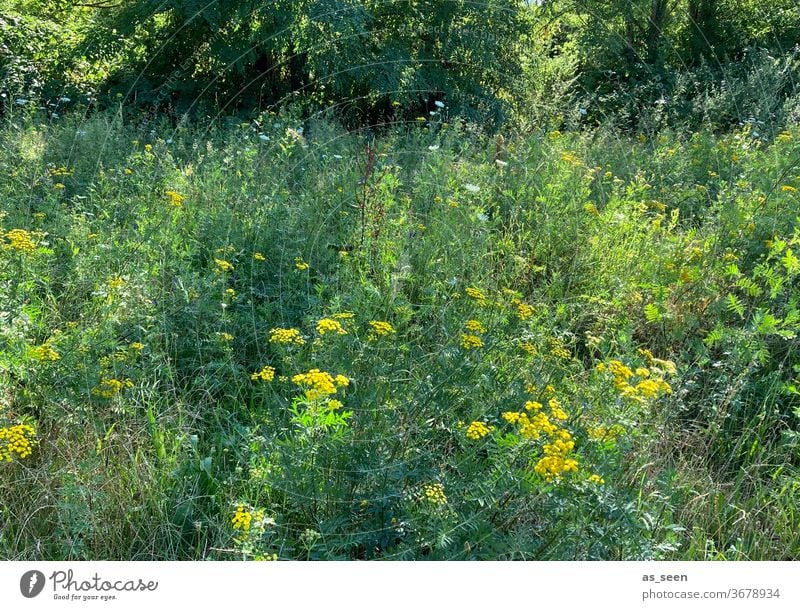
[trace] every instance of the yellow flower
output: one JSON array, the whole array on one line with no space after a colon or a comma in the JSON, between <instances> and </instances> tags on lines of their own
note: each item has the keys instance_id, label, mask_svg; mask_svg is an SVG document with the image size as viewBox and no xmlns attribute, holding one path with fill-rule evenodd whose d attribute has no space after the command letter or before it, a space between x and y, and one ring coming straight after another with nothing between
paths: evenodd
<instances>
[{"instance_id":1,"label":"yellow flower","mask_svg":"<svg viewBox=\"0 0 800 610\"><path fill-rule=\"evenodd\" d=\"M515 300L514 304L516 308L517 312L517 317L521 320L527 320L533 316L535 312L534 308L530 305L519 300Z\"/></svg>"},{"instance_id":2,"label":"yellow flower","mask_svg":"<svg viewBox=\"0 0 800 610\"><path fill-rule=\"evenodd\" d=\"M370 339L374 339L395 333L394 329L390 323L383 321L373 321L368 322L372 329L372 333L370 335Z\"/></svg>"},{"instance_id":3,"label":"yellow flower","mask_svg":"<svg viewBox=\"0 0 800 610\"><path fill-rule=\"evenodd\" d=\"M253 256L254 259L258 261L265 261L266 259L266 257L260 252L255 252Z\"/></svg>"},{"instance_id":4,"label":"yellow flower","mask_svg":"<svg viewBox=\"0 0 800 610\"><path fill-rule=\"evenodd\" d=\"M469 287L465 289L465 293L471 298L478 302L480 306L485 306L488 302L488 298L484 292L478 288L473 287Z\"/></svg>"},{"instance_id":5,"label":"yellow flower","mask_svg":"<svg viewBox=\"0 0 800 610\"><path fill-rule=\"evenodd\" d=\"M230 342L234 340L234 336L232 334L225 332L219 332L217 334L222 341L226 342Z\"/></svg>"},{"instance_id":6,"label":"yellow flower","mask_svg":"<svg viewBox=\"0 0 800 610\"><path fill-rule=\"evenodd\" d=\"M129 346L129 348L136 351L140 351L144 349L145 345L139 342L132 342Z\"/></svg>"},{"instance_id":7,"label":"yellow flower","mask_svg":"<svg viewBox=\"0 0 800 610\"><path fill-rule=\"evenodd\" d=\"M215 257L214 261L218 269L224 272L229 272L234 270L234 266L228 261L221 259L216 259Z\"/></svg>"},{"instance_id":8,"label":"yellow flower","mask_svg":"<svg viewBox=\"0 0 800 610\"><path fill-rule=\"evenodd\" d=\"M437 506L442 506L446 505L448 501L444 491L444 486L440 483L430 483L424 485L422 489L423 496L426 501Z\"/></svg>"},{"instance_id":9,"label":"yellow flower","mask_svg":"<svg viewBox=\"0 0 800 610\"><path fill-rule=\"evenodd\" d=\"M167 190L165 193L169 203L174 207L181 207L185 198L183 195L173 190Z\"/></svg>"},{"instance_id":10,"label":"yellow flower","mask_svg":"<svg viewBox=\"0 0 800 610\"><path fill-rule=\"evenodd\" d=\"M243 505L238 505L231 522L234 529L241 530L245 532L249 530L252 519L252 515L250 511L246 509Z\"/></svg>"},{"instance_id":11,"label":"yellow flower","mask_svg":"<svg viewBox=\"0 0 800 610\"><path fill-rule=\"evenodd\" d=\"M596 484L601 485L605 483L604 479L599 475L597 474L593 474L589 476L587 480L592 483Z\"/></svg>"},{"instance_id":12,"label":"yellow flower","mask_svg":"<svg viewBox=\"0 0 800 610\"><path fill-rule=\"evenodd\" d=\"M236 294L235 290L231 288L227 288L225 291L225 295L228 297L232 298L236 296Z\"/></svg>"},{"instance_id":13,"label":"yellow flower","mask_svg":"<svg viewBox=\"0 0 800 610\"><path fill-rule=\"evenodd\" d=\"M479 336L472 335L466 334L462 334L461 342L461 346L465 349L476 349L484 347L484 343Z\"/></svg>"},{"instance_id":14,"label":"yellow flower","mask_svg":"<svg viewBox=\"0 0 800 610\"><path fill-rule=\"evenodd\" d=\"M101 379L100 384L92 390L92 394L98 396L105 398L112 398L121 392L125 389L133 387L133 383L130 379L120 380L113 378L108 379Z\"/></svg>"},{"instance_id":15,"label":"yellow flower","mask_svg":"<svg viewBox=\"0 0 800 610\"><path fill-rule=\"evenodd\" d=\"M46 344L45 344L31 348L31 355L37 360L41 362L53 362L60 359L60 355L50 346Z\"/></svg>"},{"instance_id":16,"label":"yellow flower","mask_svg":"<svg viewBox=\"0 0 800 610\"><path fill-rule=\"evenodd\" d=\"M301 345L305 344L305 341L301 335L299 330L295 328L275 328L270 331L270 335L269 342L271 343L290 344Z\"/></svg>"},{"instance_id":17,"label":"yellow flower","mask_svg":"<svg viewBox=\"0 0 800 610\"><path fill-rule=\"evenodd\" d=\"M27 424L20 424L7 427L0 427L0 462L11 462L15 457L19 459L25 459L31 455L33 446L36 442L35 439L36 433L34 428Z\"/></svg>"},{"instance_id":18,"label":"yellow flower","mask_svg":"<svg viewBox=\"0 0 800 610\"><path fill-rule=\"evenodd\" d=\"M336 320L328 318L324 318L317 322L316 328L320 335L323 335L327 333L335 333L341 335L347 334L347 332L340 323Z\"/></svg>"},{"instance_id":19,"label":"yellow flower","mask_svg":"<svg viewBox=\"0 0 800 610\"><path fill-rule=\"evenodd\" d=\"M478 440L489 434L492 428L488 427L483 422L477 421L473 421L468 427L466 431L466 438L473 440Z\"/></svg>"},{"instance_id":20,"label":"yellow flower","mask_svg":"<svg viewBox=\"0 0 800 610\"><path fill-rule=\"evenodd\" d=\"M251 374L251 380L255 381L260 380L269 382L273 380L275 376L275 369L270 366L266 366L259 371L255 373Z\"/></svg>"},{"instance_id":21,"label":"yellow flower","mask_svg":"<svg viewBox=\"0 0 800 610\"><path fill-rule=\"evenodd\" d=\"M482 334L486 332L485 328L481 322L477 320L472 319L465 322L465 328L473 333Z\"/></svg>"},{"instance_id":22,"label":"yellow flower","mask_svg":"<svg viewBox=\"0 0 800 610\"><path fill-rule=\"evenodd\" d=\"M10 242L7 244L3 244L3 249L10 250L8 249L15 250L22 253L30 253L36 250L36 245L31 235L28 231L21 229L12 229L5 234L5 238Z\"/></svg>"},{"instance_id":23,"label":"yellow flower","mask_svg":"<svg viewBox=\"0 0 800 610\"><path fill-rule=\"evenodd\" d=\"M797 192L797 188L793 186L789 185L782 185L781 188L781 192L792 193Z\"/></svg>"},{"instance_id":24,"label":"yellow flower","mask_svg":"<svg viewBox=\"0 0 800 610\"><path fill-rule=\"evenodd\" d=\"M297 270L304 271L309 269L309 264L304 261L301 257L296 257L295 260L295 266Z\"/></svg>"},{"instance_id":25,"label":"yellow flower","mask_svg":"<svg viewBox=\"0 0 800 610\"><path fill-rule=\"evenodd\" d=\"M305 394L306 398L311 401L320 399L333 394L337 393L337 386L342 387L349 385L350 380L343 375L338 375L334 378L329 373L316 369L312 369L305 373L299 374L292 377L292 382L298 385L307 387Z\"/></svg>"},{"instance_id":26,"label":"yellow flower","mask_svg":"<svg viewBox=\"0 0 800 610\"><path fill-rule=\"evenodd\" d=\"M340 401L335 399L332 399L328 401L328 408L333 411L334 410L340 409L343 405L344 404Z\"/></svg>"}]
</instances>

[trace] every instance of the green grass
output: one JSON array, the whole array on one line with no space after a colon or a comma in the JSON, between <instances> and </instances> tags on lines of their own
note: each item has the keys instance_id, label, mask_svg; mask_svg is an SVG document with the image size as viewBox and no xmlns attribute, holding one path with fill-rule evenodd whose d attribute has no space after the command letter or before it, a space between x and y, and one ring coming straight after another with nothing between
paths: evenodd
<instances>
[{"instance_id":1,"label":"green grass","mask_svg":"<svg viewBox=\"0 0 800 610\"><path fill-rule=\"evenodd\" d=\"M727 135L667 132L643 142L614 132L507 134L504 139L487 139L469 124L414 123L367 138L321 120L300 127L289 116L263 115L258 123L194 126L122 122L107 113L45 125L33 117L10 117L0 129L0 231L0 428L27 422L37 429L33 454L0 465L0 558L21 560L58 559L797 559L800 549L797 358L798 302L797 223L799 130L765 143L745 128ZM314 368L350 379L333 395L343 406L308 399L292 378ZM551 480L542 475L541 457L562 429L568 431L577 468ZM665 383L651 394L627 390L599 366L615 360ZM526 435L502 413L524 412L528 401L538 402L553 428ZM269 341L274 328L297 328L305 343L285 345ZM344 334L317 332L317 321L345 312ZM14 248L7 233L25 229L36 249ZM374 338L369 321L387 321L395 332ZM251 520L246 533L231 522L239 505ZM474 440L466 435L471 422L484 422L489 433ZM276 369L272 381L250 379L266 365ZM464 334L480 337L483 347L464 348ZM45 344L60 356L52 361L33 348ZM479 320L484 332L465 330L468 320ZM637 371L627 388L647 379ZM568 417L558 420L554 397Z\"/></svg>"}]
</instances>

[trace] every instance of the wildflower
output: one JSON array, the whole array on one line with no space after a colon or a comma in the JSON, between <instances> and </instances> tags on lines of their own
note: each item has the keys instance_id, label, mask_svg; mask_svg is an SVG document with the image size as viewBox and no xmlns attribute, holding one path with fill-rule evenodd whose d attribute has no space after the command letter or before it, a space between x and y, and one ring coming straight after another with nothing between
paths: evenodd
<instances>
[{"instance_id":1,"label":"wildflower","mask_svg":"<svg viewBox=\"0 0 800 610\"><path fill-rule=\"evenodd\" d=\"M275 375L275 369L270 366L265 366L259 371L255 373L251 374L251 380L257 381L258 380L270 382L274 379Z\"/></svg>"},{"instance_id":2,"label":"wildflower","mask_svg":"<svg viewBox=\"0 0 800 610\"><path fill-rule=\"evenodd\" d=\"M333 314L331 317L335 319L353 319L356 315L352 312L341 312L339 313Z\"/></svg>"},{"instance_id":3,"label":"wildflower","mask_svg":"<svg viewBox=\"0 0 800 610\"><path fill-rule=\"evenodd\" d=\"M465 322L465 328L470 331L474 333L482 334L486 332L485 328L481 322L477 320L472 319Z\"/></svg>"},{"instance_id":4,"label":"wildflower","mask_svg":"<svg viewBox=\"0 0 800 610\"><path fill-rule=\"evenodd\" d=\"M480 337L474 335L466 334L462 334L461 342L461 346L465 349L478 349L484 347L484 343Z\"/></svg>"},{"instance_id":5,"label":"wildflower","mask_svg":"<svg viewBox=\"0 0 800 610\"><path fill-rule=\"evenodd\" d=\"M438 506L446 505L448 501L444 491L444 486L440 483L430 483L425 485L424 485L422 490L424 499L431 504Z\"/></svg>"},{"instance_id":6,"label":"wildflower","mask_svg":"<svg viewBox=\"0 0 800 610\"><path fill-rule=\"evenodd\" d=\"M525 303L518 299L514 299L513 303L516 308L516 312L517 316L520 320L527 320L534 315L534 309L530 304Z\"/></svg>"},{"instance_id":7,"label":"wildflower","mask_svg":"<svg viewBox=\"0 0 800 610\"><path fill-rule=\"evenodd\" d=\"M651 377L650 376L650 371L646 368L640 367L635 370L635 374L640 377L645 378Z\"/></svg>"},{"instance_id":8,"label":"wildflower","mask_svg":"<svg viewBox=\"0 0 800 610\"><path fill-rule=\"evenodd\" d=\"M536 346L532 343L528 342L521 342L519 345L520 349L529 355L533 356L537 354L538 350Z\"/></svg>"},{"instance_id":9,"label":"wildflower","mask_svg":"<svg viewBox=\"0 0 800 610\"><path fill-rule=\"evenodd\" d=\"M234 340L234 336L232 334L225 332L219 332L217 334L222 341L226 342L230 342Z\"/></svg>"},{"instance_id":10,"label":"wildflower","mask_svg":"<svg viewBox=\"0 0 800 610\"><path fill-rule=\"evenodd\" d=\"M304 271L309 269L309 264L303 261L304 260L300 257L296 257L295 260L295 266L297 270Z\"/></svg>"},{"instance_id":11,"label":"wildflower","mask_svg":"<svg viewBox=\"0 0 800 610\"><path fill-rule=\"evenodd\" d=\"M522 414L517 412L504 412L501 416L503 419L512 424L514 424L518 422Z\"/></svg>"},{"instance_id":12,"label":"wildflower","mask_svg":"<svg viewBox=\"0 0 800 610\"><path fill-rule=\"evenodd\" d=\"M484 306L488 305L488 299L485 293L481 290L477 288L473 287L469 287L465 289L465 292L469 297L478 302L479 305Z\"/></svg>"},{"instance_id":13,"label":"wildflower","mask_svg":"<svg viewBox=\"0 0 800 610\"><path fill-rule=\"evenodd\" d=\"M255 252L253 255L254 260L261 261L265 261L266 257L260 252Z\"/></svg>"},{"instance_id":14,"label":"wildflower","mask_svg":"<svg viewBox=\"0 0 800 610\"><path fill-rule=\"evenodd\" d=\"M9 244L3 244L3 249L10 250L8 249L15 250L22 253L30 253L36 250L36 245L32 238L32 234L27 231L22 229L12 229L5 234L5 238L8 240Z\"/></svg>"},{"instance_id":15,"label":"wildflower","mask_svg":"<svg viewBox=\"0 0 800 610\"><path fill-rule=\"evenodd\" d=\"M477 185L469 183L466 183L463 185L465 189L466 190L471 193L477 193L480 191L480 187Z\"/></svg>"},{"instance_id":16,"label":"wildflower","mask_svg":"<svg viewBox=\"0 0 800 610\"><path fill-rule=\"evenodd\" d=\"M328 401L328 408L332 411L340 409L343 405L344 404L340 401L335 399L332 399Z\"/></svg>"},{"instance_id":17,"label":"wildflower","mask_svg":"<svg viewBox=\"0 0 800 610\"><path fill-rule=\"evenodd\" d=\"M306 398L311 401L319 399L337 393L337 386L342 387L349 385L349 379L343 375L337 375L335 379L329 373L316 369L312 369L305 373L299 374L292 377L292 382L300 386L304 386L308 388L305 392Z\"/></svg>"},{"instance_id":18,"label":"wildflower","mask_svg":"<svg viewBox=\"0 0 800 610\"><path fill-rule=\"evenodd\" d=\"M372 340L395 333L394 329L390 323L383 321L373 321L368 322L372 329L372 331L369 337Z\"/></svg>"},{"instance_id":19,"label":"wildflower","mask_svg":"<svg viewBox=\"0 0 800 610\"><path fill-rule=\"evenodd\" d=\"M479 440L490 433L491 429L492 429L482 422L478 421L473 421L468 427L466 431L466 437L471 440Z\"/></svg>"},{"instance_id":20,"label":"wildflower","mask_svg":"<svg viewBox=\"0 0 800 610\"><path fill-rule=\"evenodd\" d=\"M92 394L98 396L105 398L112 398L121 392L125 389L133 387L133 383L130 379L120 380L113 378L108 379L101 379L100 384L92 390Z\"/></svg>"},{"instance_id":21,"label":"wildflower","mask_svg":"<svg viewBox=\"0 0 800 610\"><path fill-rule=\"evenodd\" d=\"M601 485L605 483L604 479L599 475L597 474L593 474L589 476L587 480L591 483L598 484L596 485Z\"/></svg>"},{"instance_id":22,"label":"wildflower","mask_svg":"<svg viewBox=\"0 0 800 610\"><path fill-rule=\"evenodd\" d=\"M793 186L789 185L782 185L781 188L781 192L789 193L793 193L797 192L797 188Z\"/></svg>"},{"instance_id":23,"label":"wildflower","mask_svg":"<svg viewBox=\"0 0 800 610\"><path fill-rule=\"evenodd\" d=\"M45 344L31 348L31 355L37 360L41 362L53 362L60 359L60 355L50 346L46 344Z\"/></svg>"},{"instance_id":24,"label":"wildflower","mask_svg":"<svg viewBox=\"0 0 800 610\"><path fill-rule=\"evenodd\" d=\"M235 290L231 288L227 288L225 291L225 295L228 297L233 298L237 295L236 294Z\"/></svg>"},{"instance_id":25,"label":"wildflower","mask_svg":"<svg viewBox=\"0 0 800 610\"><path fill-rule=\"evenodd\" d=\"M236 511L231 521L234 529L241 530L245 532L249 531L252 518L252 513L242 505L237 506Z\"/></svg>"},{"instance_id":26,"label":"wildflower","mask_svg":"<svg viewBox=\"0 0 800 610\"><path fill-rule=\"evenodd\" d=\"M174 207L181 207L185 198L185 196L176 191L172 190L167 190L165 193L166 196L170 205Z\"/></svg>"},{"instance_id":27,"label":"wildflower","mask_svg":"<svg viewBox=\"0 0 800 610\"><path fill-rule=\"evenodd\" d=\"M144 349L145 345L139 342L132 342L129 346L129 348L136 351L140 351Z\"/></svg>"},{"instance_id":28,"label":"wildflower","mask_svg":"<svg viewBox=\"0 0 800 610\"><path fill-rule=\"evenodd\" d=\"M537 411L541 409L543 405L539 402L535 401L527 401L524 405L525 410L530 411Z\"/></svg>"},{"instance_id":29,"label":"wildflower","mask_svg":"<svg viewBox=\"0 0 800 610\"><path fill-rule=\"evenodd\" d=\"M341 335L347 334L347 331L343 327L339 321L325 317L317 322L316 328L320 335L323 335L327 333L335 333Z\"/></svg>"},{"instance_id":30,"label":"wildflower","mask_svg":"<svg viewBox=\"0 0 800 610\"><path fill-rule=\"evenodd\" d=\"M0 462L11 462L15 457L19 459L25 459L31 455L33 446L35 442L36 433L34 428L27 424L19 424L8 427L0 427Z\"/></svg>"},{"instance_id":31,"label":"wildflower","mask_svg":"<svg viewBox=\"0 0 800 610\"><path fill-rule=\"evenodd\" d=\"M221 259L216 259L215 257L214 261L218 269L223 272L229 272L234 270L234 267L229 261Z\"/></svg>"},{"instance_id":32,"label":"wildflower","mask_svg":"<svg viewBox=\"0 0 800 610\"><path fill-rule=\"evenodd\" d=\"M295 328L275 328L270 331L270 335L269 342L271 343L290 344L301 345L305 344L305 340L301 335L299 330Z\"/></svg>"}]
</instances>

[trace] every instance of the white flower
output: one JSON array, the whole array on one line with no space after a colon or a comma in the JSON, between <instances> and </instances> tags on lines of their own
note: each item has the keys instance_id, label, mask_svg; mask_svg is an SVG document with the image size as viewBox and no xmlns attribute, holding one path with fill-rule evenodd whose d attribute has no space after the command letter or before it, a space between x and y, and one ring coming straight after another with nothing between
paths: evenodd
<instances>
[{"instance_id":1,"label":"white flower","mask_svg":"<svg viewBox=\"0 0 800 610\"><path fill-rule=\"evenodd\" d=\"M473 193L477 193L480 191L480 187L477 185L469 183L465 183L464 187L468 192Z\"/></svg>"},{"instance_id":2,"label":"white flower","mask_svg":"<svg viewBox=\"0 0 800 610\"><path fill-rule=\"evenodd\" d=\"M445 108L445 104L442 102L438 100L437 100L433 103L439 108Z\"/></svg>"},{"instance_id":3,"label":"white flower","mask_svg":"<svg viewBox=\"0 0 800 610\"><path fill-rule=\"evenodd\" d=\"M437 144L433 145L428 146L429 151L435 151L439 149L441 147Z\"/></svg>"}]
</instances>

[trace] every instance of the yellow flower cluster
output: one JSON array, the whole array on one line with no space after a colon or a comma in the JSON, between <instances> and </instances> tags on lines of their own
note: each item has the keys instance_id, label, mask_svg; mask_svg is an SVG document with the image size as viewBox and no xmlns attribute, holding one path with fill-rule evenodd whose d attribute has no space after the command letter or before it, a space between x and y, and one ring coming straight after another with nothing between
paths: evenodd
<instances>
[{"instance_id":1,"label":"yellow flower cluster","mask_svg":"<svg viewBox=\"0 0 800 610\"><path fill-rule=\"evenodd\" d=\"M465 327L468 331L479 334L483 334L487 331L481 322L477 320L472 319L465 322Z\"/></svg>"},{"instance_id":2,"label":"yellow flower cluster","mask_svg":"<svg viewBox=\"0 0 800 610\"><path fill-rule=\"evenodd\" d=\"M352 312L338 312L340 313L333 314L331 317L338 320L339 319L353 319L356 315Z\"/></svg>"},{"instance_id":3,"label":"yellow flower cluster","mask_svg":"<svg viewBox=\"0 0 800 610\"><path fill-rule=\"evenodd\" d=\"M13 229L5 233L5 238L9 243L3 245L3 249L8 250L14 250L23 253L30 253L36 250L36 246L32 234L25 230L21 229Z\"/></svg>"},{"instance_id":4,"label":"yellow flower cluster","mask_svg":"<svg viewBox=\"0 0 800 610\"><path fill-rule=\"evenodd\" d=\"M605 440L615 441L626 432L624 427L618 424L614 424L608 428L604 426L591 427L587 428L587 435L590 440L601 441L607 441Z\"/></svg>"},{"instance_id":5,"label":"yellow flower cluster","mask_svg":"<svg viewBox=\"0 0 800 610\"><path fill-rule=\"evenodd\" d=\"M186 197L176 191L172 190L166 190L165 194L170 205L174 207L181 207Z\"/></svg>"},{"instance_id":6,"label":"yellow flower cluster","mask_svg":"<svg viewBox=\"0 0 800 610\"><path fill-rule=\"evenodd\" d=\"M544 405L540 402L531 400L526 402L524 406L524 411L516 412L506 412L502 414L503 419L510 423L518 426L519 435L537 442L543 435L547 437L548 441L543 447L544 455L537 463L533 470L549 481L556 479L564 473L576 471L579 463L569 456L575 444L569 431L563 428L559 428L558 421L566 421L569 416L555 396L555 389L548 385L543 392L546 396L551 396L547 402L549 413L544 412ZM529 391L535 391L535 386L529 386Z\"/></svg>"},{"instance_id":7,"label":"yellow flower cluster","mask_svg":"<svg viewBox=\"0 0 800 610\"><path fill-rule=\"evenodd\" d=\"M311 401L320 399L337 392L337 387L345 387L349 385L350 381L346 376L339 374L335 378L328 373L317 369L312 369L306 373L299 374L292 377L292 382L297 385L304 386L308 388L305 392L306 398Z\"/></svg>"},{"instance_id":8,"label":"yellow flower cluster","mask_svg":"<svg viewBox=\"0 0 800 610\"><path fill-rule=\"evenodd\" d=\"M481 338L475 335L466 334L462 334L461 342L461 346L465 349L476 349L484 347L484 343Z\"/></svg>"},{"instance_id":9,"label":"yellow flower cluster","mask_svg":"<svg viewBox=\"0 0 800 610\"><path fill-rule=\"evenodd\" d=\"M481 289L473 287L469 287L465 289L465 293L471 298L478 302L479 305L484 306L488 305L488 298L484 292Z\"/></svg>"},{"instance_id":10,"label":"yellow flower cluster","mask_svg":"<svg viewBox=\"0 0 800 610\"><path fill-rule=\"evenodd\" d=\"M431 483L423 486L423 496L427 502L437 506L441 506L446 505L448 501L444 490L444 486L440 483Z\"/></svg>"},{"instance_id":11,"label":"yellow flower cluster","mask_svg":"<svg viewBox=\"0 0 800 610\"><path fill-rule=\"evenodd\" d=\"M258 527L263 530L264 514L262 510L251 511L243 505L238 505L234 514L231 520L232 525L234 529L240 530L246 533L250 530L254 520Z\"/></svg>"},{"instance_id":12,"label":"yellow flower cluster","mask_svg":"<svg viewBox=\"0 0 800 610\"><path fill-rule=\"evenodd\" d=\"M593 474L589 476L587 480L592 483L596 484L601 485L605 483L604 479L599 475L597 474Z\"/></svg>"},{"instance_id":13,"label":"yellow flower cluster","mask_svg":"<svg viewBox=\"0 0 800 610\"><path fill-rule=\"evenodd\" d=\"M558 431L557 436L552 442L543 446L544 457L541 458L534 467L534 471L549 481L559 478L563 474L571 472L576 472L578 468L578 463L575 459L568 457L569 453L573 450L575 444L568 431L563 429Z\"/></svg>"},{"instance_id":14,"label":"yellow flower cluster","mask_svg":"<svg viewBox=\"0 0 800 610\"><path fill-rule=\"evenodd\" d=\"M98 385L98 386L93 389L91 394L105 398L111 398L123 391L125 389L133 387L133 383L130 379L120 380L114 378L102 379Z\"/></svg>"},{"instance_id":15,"label":"yellow flower cluster","mask_svg":"<svg viewBox=\"0 0 800 610\"><path fill-rule=\"evenodd\" d=\"M296 257L298 258L295 258L295 265L296 269L301 271L308 270L309 268L309 264L303 261L304 260L300 257Z\"/></svg>"},{"instance_id":16,"label":"yellow flower cluster","mask_svg":"<svg viewBox=\"0 0 800 610\"><path fill-rule=\"evenodd\" d=\"M335 333L341 335L347 334L347 332L339 321L329 318L323 318L317 322L316 328L320 335L323 335L327 333Z\"/></svg>"},{"instance_id":17,"label":"yellow flower cluster","mask_svg":"<svg viewBox=\"0 0 800 610\"><path fill-rule=\"evenodd\" d=\"M32 357L41 362L53 362L60 359L60 355L50 346L46 344L33 347L30 351Z\"/></svg>"},{"instance_id":18,"label":"yellow flower cluster","mask_svg":"<svg viewBox=\"0 0 800 610\"><path fill-rule=\"evenodd\" d=\"M68 177L74 174L71 170L63 166L62 167L54 168L50 169L49 172L50 176L55 177Z\"/></svg>"},{"instance_id":19,"label":"yellow flower cluster","mask_svg":"<svg viewBox=\"0 0 800 610\"><path fill-rule=\"evenodd\" d=\"M255 252L253 255L254 260L262 262L266 260L266 257L260 252Z\"/></svg>"},{"instance_id":20,"label":"yellow flower cluster","mask_svg":"<svg viewBox=\"0 0 800 610\"><path fill-rule=\"evenodd\" d=\"M270 382L274 379L275 375L275 369L270 366L265 366L259 371L255 373L251 374L251 380L255 381L260 380Z\"/></svg>"},{"instance_id":21,"label":"yellow flower cluster","mask_svg":"<svg viewBox=\"0 0 800 610\"><path fill-rule=\"evenodd\" d=\"M552 337L548 339L549 346L551 355L561 359L568 360L571 358L571 354L564 344L561 340L557 338Z\"/></svg>"},{"instance_id":22,"label":"yellow flower cluster","mask_svg":"<svg viewBox=\"0 0 800 610\"><path fill-rule=\"evenodd\" d=\"M493 428L488 426L484 423L479 421L473 421L468 427L466 431L466 437L471 440L479 440L490 433Z\"/></svg>"},{"instance_id":23,"label":"yellow flower cluster","mask_svg":"<svg viewBox=\"0 0 800 610\"><path fill-rule=\"evenodd\" d=\"M533 356L537 354L538 350L534 343L524 341L519 343L519 348L527 354Z\"/></svg>"},{"instance_id":24,"label":"yellow flower cluster","mask_svg":"<svg viewBox=\"0 0 800 610\"><path fill-rule=\"evenodd\" d=\"M635 372L629 367L617 360L611 360L608 364L602 363L598 364L596 368L597 372L608 372L614 377L614 386L622 396L640 402L644 402L672 392L671 386L664 380L662 374L676 371L674 363L653 358L648 350L639 350L643 355L648 356L652 369L641 367L636 368Z\"/></svg>"},{"instance_id":25,"label":"yellow flower cluster","mask_svg":"<svg viewBox=\"0 0 800 610\"><path fill-rule=\"evenodd\" d=\"M145 345L139 342L132 342L129 346L129 348L136 351L140 351L144 349Z\"/></svg>"},{"instance_id":26,"label":"yellow flower cluster","mask_svg":"<svg viewBox=\"0 0 800 610\"><path fill-rule=\"evenodd\" d=\"M109 290L113 291L117 290L125 285L125 280L119 276L115 276L108 279L106 283Z\"/></svg>"},{"instance_id":27,"label":"yellow flower cluster","mask_svg":"<svg viewBox=\"0 0 800 610\"><path fill-rule=\"evenodd\" d=\"M269 342L271 343L292 344L301 345L305 344L305 341L301 335L299 330L295 328L275 328L270 331L270 335Z\"/></svg>"},{"instance_id":28,"label":"yellow flower cluster","mask_svg":"<svg viewBox=\"0 0 800 610\"><path fill-rule=\"evenodd\" d=\"M24 459L30 456L32 452L32 448L35 441L35 431L32 426L25 424L20 424L8 427L0 427L0 462L11 462L16 457L20 459Z\"/></svg>"},{"instance_id":29,"label":"yellow flower cluster","mask_svg":"<svg viewBox=\"0 0 800 610\"><path fill-rule=\"evenodd\" d=\"M374 320L369 322L369 324L372 329L372 331L369 336L370 339L374 339L385 336L395 333L395 330L390 323L383 321L376 321Z\"/></svg>"},{"instance_id":30,"label":"yellow flower cluster","mask_svg":"<svg viewBox=\"0 0 800 610\"><path fill-rule=\"evenodd\" d=\"M524 321L530 319L534 314L534 308L530 305L521 301L522 300L514 298L512 303L516 309L516 314L519 319Z\"/></svg>"},{"instance_id":31,"label":"yellow flower cluster","mask_svg":"<svg viewBox=\"0 0 800 610\"><path fill-rule=\"evenodd\" d=\"M215 257L214 261L216 265L219 270L225 272L229 272L234 270L234 266L228 261L223 259L216 259Z\"/></svg>"}]
</instances>

